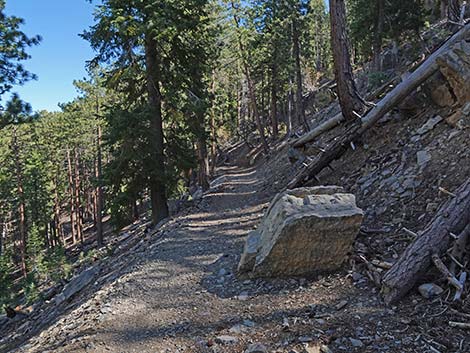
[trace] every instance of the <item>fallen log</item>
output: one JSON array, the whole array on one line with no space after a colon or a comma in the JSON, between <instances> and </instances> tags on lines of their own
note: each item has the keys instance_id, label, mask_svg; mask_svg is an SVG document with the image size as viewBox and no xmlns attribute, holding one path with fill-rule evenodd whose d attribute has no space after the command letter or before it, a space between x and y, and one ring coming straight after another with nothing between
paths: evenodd
<instances>
[{"instance_id":1,"label":"fallen log","mask_svg":"<svg viewBox=\"0 0 470 353\"><path fill-rule=\"evenodd\" d=\"M400 103L411 93L431 76L439 69L438 59L450 50L453 45L463 40L470 40L470 24L467 24L450 38L430 56L412 73L403 81L399 84L371 109L366 114L362 119L352 122L347 131L332 144L330 148L323 153L319 154L307 167L299 172L289 184L287 188L293 188L301 186L305 180L312 178L335 160L341 157L348 149L352 142L356 141L366 131L370 128L387 113Z\"/></svg>"},{"instance_id":2,"label":"fallen log","mask_svg":"<svg viewBox=\"0 0 470 353\"><path fill-rule=\"evenodd\" d=\"M450 233L460 233L470 221L470 177L454 192L456 196L451 198L442 205L433 219L424 230L421 236L414 241L405 251L383 278L381 292L387 305L402 298L408 291L412 289L431 265L433 253L441 256L446 252L449 246L450 237Z\"/></svg>"},{"instance_id":3,"label":"fallen log","mask_svg":"<svg viewBox=\"0 0 470 353\"><path fill-rule=\"evenodd\" d=\"M344 118L341 112L324 122L306 134L295 140L291 143L291 147L298 148L302 147L324 133L329 131L344 121ZM390 80L377 89L373 92L364 98L367 101L374 99L383 93L389 86L394 85L398 81L399 77L395 77Z\"/></svg>"}]
</instances>

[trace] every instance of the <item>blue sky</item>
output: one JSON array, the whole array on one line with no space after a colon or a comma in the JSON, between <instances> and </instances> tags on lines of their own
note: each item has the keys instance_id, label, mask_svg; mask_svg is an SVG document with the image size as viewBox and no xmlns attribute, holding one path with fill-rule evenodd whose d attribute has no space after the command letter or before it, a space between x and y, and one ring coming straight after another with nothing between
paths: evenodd
<instances>
[{"instance_id":1,"label":"blue sky","mask_svg":"<svg viewBox=\"0 0 470 353\"><path fill-rule=\"evenodd\" d=\"M38 80L29 82L22 86L13 88L12 92L18 92L22 99L30 103L34 110L59 110L57 103L70 101L78 94L72 84L74 79L81 79L86 77L85 62L93 57L93 53L88 43L77 35L93 24L93 5L85 0L6 0L6 14L24 18L26 24L21 28L26 34L31 35L39 34L44 38L39 46L28 49L33 58L25 62L27 69L38 76Z\"/></svg>"},{"instance_id":2,"label":"blue sky","mask_svg":"<svg viewBox=\"0 0 470 353\"><path fill-rule=\"evenodd\" d=\"M33 58L25 63L27 69L38 76L38 80L29 82L22 86L15 87L12 91L19 93L22 99L30 103L35 111L46 109L50 111L59 110L58 103L63 103L72 100L77 94L72 82L76 79L81 79L87 76L85 68L85 62L94 56L93 52L86 41L77 35L93 24L93 9L98 0L94 0L92 5L86 0L6 0L6 13L23 18L26 22L22 29L29 36L40 34L43 38L41 44L28 50Z\"/></svg>"}]
</instances>

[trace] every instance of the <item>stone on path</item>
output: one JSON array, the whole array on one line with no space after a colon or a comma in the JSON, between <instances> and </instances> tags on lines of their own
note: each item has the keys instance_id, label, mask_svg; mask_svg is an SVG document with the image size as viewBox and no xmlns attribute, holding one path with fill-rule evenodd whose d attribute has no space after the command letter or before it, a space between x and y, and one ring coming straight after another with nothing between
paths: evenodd
<instances>
[{"instance_id":1,"label":"stone on path","mask_svg":"<svg viewBox=\"0 0 470 353\"><path fill-rule=\"evenodd\" d=\"M222 335L217 337L216 336L215 342L222 345L226 345L235 344L238 342L238 338L234 337L235 336Z\"/></svg>"},{"instance_id":2,"label":"stone on path","mask_svg":"<svg viewBox=\"0 0 470 353\"><path fill-rule=\"evenodd\" d=\"M433 283L425 283L427 284L422 284L418 289L419 293L425 298L427 299L431 299L436 297L443 293L444 291L441 287Z\"/></svg>"},{"instance_id":3,"label":"stone on path","mask_svg":"<svg viewBox=\"0 0 470 353\"><path fill-rule=\"evenodd\" d=\"M250 344L246 350L245 349L245 353L266 353L268 352L266 347L264 345L257 343L253 344Z\"/></svg>"},{"instance_id":4,"label":"stone on path","mask_svg":"<svg viewBox=\"0 0 470 353\"><path fill-rule=\"evenodd\" d=\"M99 271L99 267L92 267L82 272L77 276L75 277L65 286L63 292L56 296L55 301L56 305L59 305L65 301L69 300L73 296L80 291L91 282Z\"/></svg>"},{"instance_id":5,"label":"stone on path","mask_svg":"<svg viewBox=\"0 0 470 353\"><path fill-rule=\"evenodd\" d=\"M344 192L342 188L334 186L320 186L309 188L302 188L286 191L277 195L271 203L260 226L248 236L243 254L238 268L239 274L251 277L272 277L307 276L325 272L331 272L340 268L350 250L362 223L363 213L361 209L356 206L355 196Z\"/></svg>"}]
</instances>

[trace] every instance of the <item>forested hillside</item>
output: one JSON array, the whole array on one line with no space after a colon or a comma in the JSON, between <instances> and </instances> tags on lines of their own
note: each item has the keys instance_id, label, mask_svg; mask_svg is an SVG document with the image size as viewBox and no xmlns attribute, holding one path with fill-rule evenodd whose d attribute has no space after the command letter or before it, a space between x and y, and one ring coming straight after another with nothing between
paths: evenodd
<instances>
[{"instance_id":1,"label":"forested hillside","mask_svg":"<svg viewBox=\"0 0 470 353\"><path fill-rule=\"evenodd\" d=\"M468 248L469 221L470 123L470 8L464 0L433 0L281 0L218 1L206 0L104 0L94 3L94 24L78 34L96 53L84 63L89 77L74 81L76 99L60 103L60 111L35 110L14 91L37 77L27 69L30 51L41 44L41 33L24 33L24 20L5 11L5 0L0 0L0 307L1 351L133 351L141 345L142 351L193 352L399 352L463 352L469 349ZM302 209L315 202L324 206L328 195L341 195L321 212L321 220L301 225L306 237L280 242L290 220L310 215ZM325 258L338 259L338 268L309 259L300 272L302 248L308 253L312 234L330 235L312 247ZM441 305L410 299L395 320L392 305L423 283L430 285L418 292ZM440 334L427 332L436 316L458 312L458 318L448 317ZM347 204L331 227L320 229L338 202ZM369 316L341 310L359 298ZM120 317L106 326L104 305L110 305ZM240 238L256 227L247 243L237 273L235 268L242 252ZM272 234L279 234L279 250L265 250L263 241L273 246ZM334 244L334 240L352 232L350 243ZM87 337L88 330L101 332L92 345ZM288 199L285 212L278 211L276 203ZM70 324L75 335L60 336ZM288 251L299 240L295 258ZM125 286L126 280L137 282L131 291ZM141 331L132 333L128 328L141 325ZM104 315L84 320L98 310ZM424 326L414 321L423 314ZM258 236L256 250L249 248ZM383 319L385 327L374 326Z\"/></svg>"}]
</instances>

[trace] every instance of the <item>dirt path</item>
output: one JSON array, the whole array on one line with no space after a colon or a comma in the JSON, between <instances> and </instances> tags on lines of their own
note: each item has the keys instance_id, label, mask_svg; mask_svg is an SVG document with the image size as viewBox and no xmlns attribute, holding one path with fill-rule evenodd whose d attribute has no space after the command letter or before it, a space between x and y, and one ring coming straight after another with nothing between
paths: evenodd
<instances>
[{"instance_id":1,"label":"dirt path","mask_svg":"<svg viewBox=\"0 0 470 353\"><path fill-rule=\"evenodd\" d=\"M145 255L145 259L115 287L108 303L112 309L112 315L103 323L100 332L94 337L95 351L130 352L134 351L145 352L185 350L195 346L201 338L209 335L238 316L243 315L248 303L241 304L234 297L242 292L242 285L234 279L233 272L243 244L244 235L257 223L262 211L262 205L256 194L258 188L255 170L233 168L224 170L223 183L205 197L200 211L180 218L167 236L157 242Z\"/></svg>"},{"instance_id":2,"label":"dirt path","mask_svg":"<svg viewBox=\"0 0 470 353\"><path fill-rule=\"evenodd\" d=\"M64 307L56 308L52 302L41 315L27 321L28 327L19 322L9 347L24 343L16 352L213 352L244 352L250 343L263 343L270 352L319 352L319 344L328 344L332 352L429 352L431 347L438 347L440 352L465 350L449 350L439 327L445 324L445 319L439 319L443 308L418 300L414 296L396 308L386 308L381 302L376 288L360 273L346 270L337 274L313 279L259 280L240 280L234 275L247 233L255 227L276 190L282 187L272 180L280 179L273 174L279 169L270 162L256 168L227 167L220 170L221 176L212 183L212 188L201 201L164 225L155 235L136 236L138 244L102 262L100 276L95 282ZM133 227L135 234L145 228L145 223ZM467 342L459 339L459 346L466 347ZM26 343L27 335L34 335Z\"/></svg>"}]
</instances>

